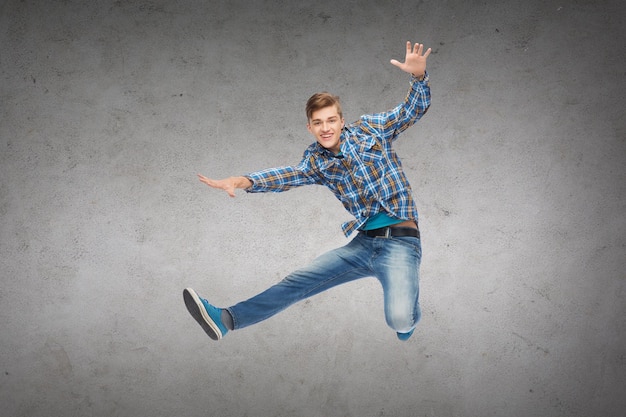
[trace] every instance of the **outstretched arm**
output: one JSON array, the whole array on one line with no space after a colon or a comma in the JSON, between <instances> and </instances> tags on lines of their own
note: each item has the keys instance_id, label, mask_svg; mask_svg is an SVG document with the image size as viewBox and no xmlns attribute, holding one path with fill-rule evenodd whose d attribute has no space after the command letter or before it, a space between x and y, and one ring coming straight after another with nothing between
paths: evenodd
<instances>
[{"instance_id":1,"label":"outstretched arm","mask_svg":"<svg viewBox=\"0 0 626 417\"><path fill-rule=\"evenodd\" d=\"M414 45L407 41L405 62L402 63L394 59L390 60L392 64L406 72L412 74L414 78L411 79L410 88L406 96L404 101L394 108L385 112L361 116L360 122L366 122L369 128L376 130L383 137L390 142L395 140L399 134L411 126L425 114L430 105L430 84L428 81L426 69L426 61L431 52L430 48L424 52L424 45L417 43Z\"/></svg>"},{"instance_id":2,"label":"outstretched arm","mask_svg":"<svg viewBox=\"0 0 626 417\"><path fill-rule=\"evenodd\" d=\"M217 180L211 179L204 176L198 173L198 177L200 181L213 188L221 189L227 192L230 197L235 197L235 189L244 189L248 188L252 186L252 182L247 178L242 176L238 177L231 177L223 179Z\"/></svg>"},{"instance_id":3,"label":"outstretched arm","mask_svg":"<svg viewBox=\"0 0 626 417\"><path fill-rule=\"evenodd\" d=\"M410 73L417 78L421 78L425 75L427 58L431 52L431 48L428 48L424 53L423 49L424 45L417 43L413 46L409 40L406 45L406 51L405 62L402 63L394 59L390 61L393 65L408 73Z\"/></svg>"}]
</instances>

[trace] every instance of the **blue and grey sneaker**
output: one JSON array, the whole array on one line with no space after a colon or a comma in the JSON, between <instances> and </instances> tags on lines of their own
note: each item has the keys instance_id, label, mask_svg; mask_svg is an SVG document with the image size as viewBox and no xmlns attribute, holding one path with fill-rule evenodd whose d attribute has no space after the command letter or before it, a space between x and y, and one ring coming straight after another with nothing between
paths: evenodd
<instances>
[{"instance_id":1,"label":"blue and grey sneaker","mask_svg":"<svg viewBox=\"0 0 626 417\"><path fill-rule=\"evenodd\" d=\"M410 338L414 331L414 329L412 329L412 330L406 333L403 333L397 332L397 338L403 341L407 341Z\"/></svg>"},{"instance_id":2,"label":"blue and grey sneaker","mask_svg":"<svg viewBox=\"0 0 626 417\"><path fill-rule=\"evenodd\" d=\"M222 309L216 307L208 303L208 301L199 297L197 293L191 288L186 288L183 292L184 302L189 312L192 316L201 326L211 339L218 340L225 336L228 330L222 322L221 317Z\"/></svg>"}]
</instances>

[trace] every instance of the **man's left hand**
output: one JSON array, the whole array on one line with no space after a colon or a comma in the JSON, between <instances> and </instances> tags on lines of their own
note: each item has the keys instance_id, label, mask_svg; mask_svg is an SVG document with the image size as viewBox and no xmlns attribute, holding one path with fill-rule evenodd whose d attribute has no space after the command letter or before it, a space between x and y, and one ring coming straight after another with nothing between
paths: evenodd
<instances>
[{"instance_id":1,"label":"man's left hand","mask_svg":"<svg viewBox=\"0 0 626 417\"><path fill-rule=\"evenodd\" d=\"M409 40L406 45L406 51L405 62L402 63L394 59L390 61L393 65L408 73L410 73L419 78L424 76L426 69L426 61L431 52L431 48L428 48L425 52L423 51L424 45L417 43L412 46Z\"/></svg>"}]
</instances>

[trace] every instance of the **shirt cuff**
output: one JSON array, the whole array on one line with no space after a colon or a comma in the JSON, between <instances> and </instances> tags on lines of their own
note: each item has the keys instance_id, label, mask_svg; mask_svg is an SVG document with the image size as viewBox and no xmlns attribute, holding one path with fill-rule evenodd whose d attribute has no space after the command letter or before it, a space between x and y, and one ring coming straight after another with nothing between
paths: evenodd
<instances>
[{"instance_id":1,"label":"shirt cuff","mask_svg":"<svg viewBox=\"0 0 626 417\"><path fill-rule=\"evenodd\" d=\"M411 75L412 80L415 81L422 83L424 83L428 82L429 78L428 73L429 72L425 71L423 79L420 80L419 78L412 74Z\"/></svg>"},{"instance_id":2,"label":"shirt cuff","mask_svg":"<svg viewBox=\"0 0 626 417\"><path fill-rule=\"evenodd\" d=\"M252 174L246 174L242 176L248 180L253 184L249 187L244 189L245 192L249 192L250 193L255 192L256 181L255 180L251 175Z\"/></svg>"}]
</instances>

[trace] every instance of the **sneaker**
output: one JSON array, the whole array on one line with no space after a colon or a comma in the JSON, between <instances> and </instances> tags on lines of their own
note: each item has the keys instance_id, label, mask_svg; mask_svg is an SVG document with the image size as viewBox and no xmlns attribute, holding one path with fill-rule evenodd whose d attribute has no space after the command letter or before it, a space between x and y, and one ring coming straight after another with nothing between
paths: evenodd
<instances>
[{"instance_id":1,"label":"sneaker","mask_svg":"<svg viewBox=\"0 0 626 417\"><path fill-rule=\"evenodd\" d=\"M412 329L412 330L406 333L403 333L397 332L397 338L403 341L407 341L410 338L414 331L414 329Z\"/></svg>"},{"instance_id":2,"label":"sneaker","mask_svg":"<svg viewBox=\"0 0 626 417\"><path fill-rule=\"evenodd\" d=\"M208 301L199 297L197 293L192 288L186 288L183 292L184 302L189 312L192 316L201 326L211 339L218 340L225 336L228 330L221 321L221 317L222 309L215 307L207 302Z\"/></svg>"}]
</instances>

